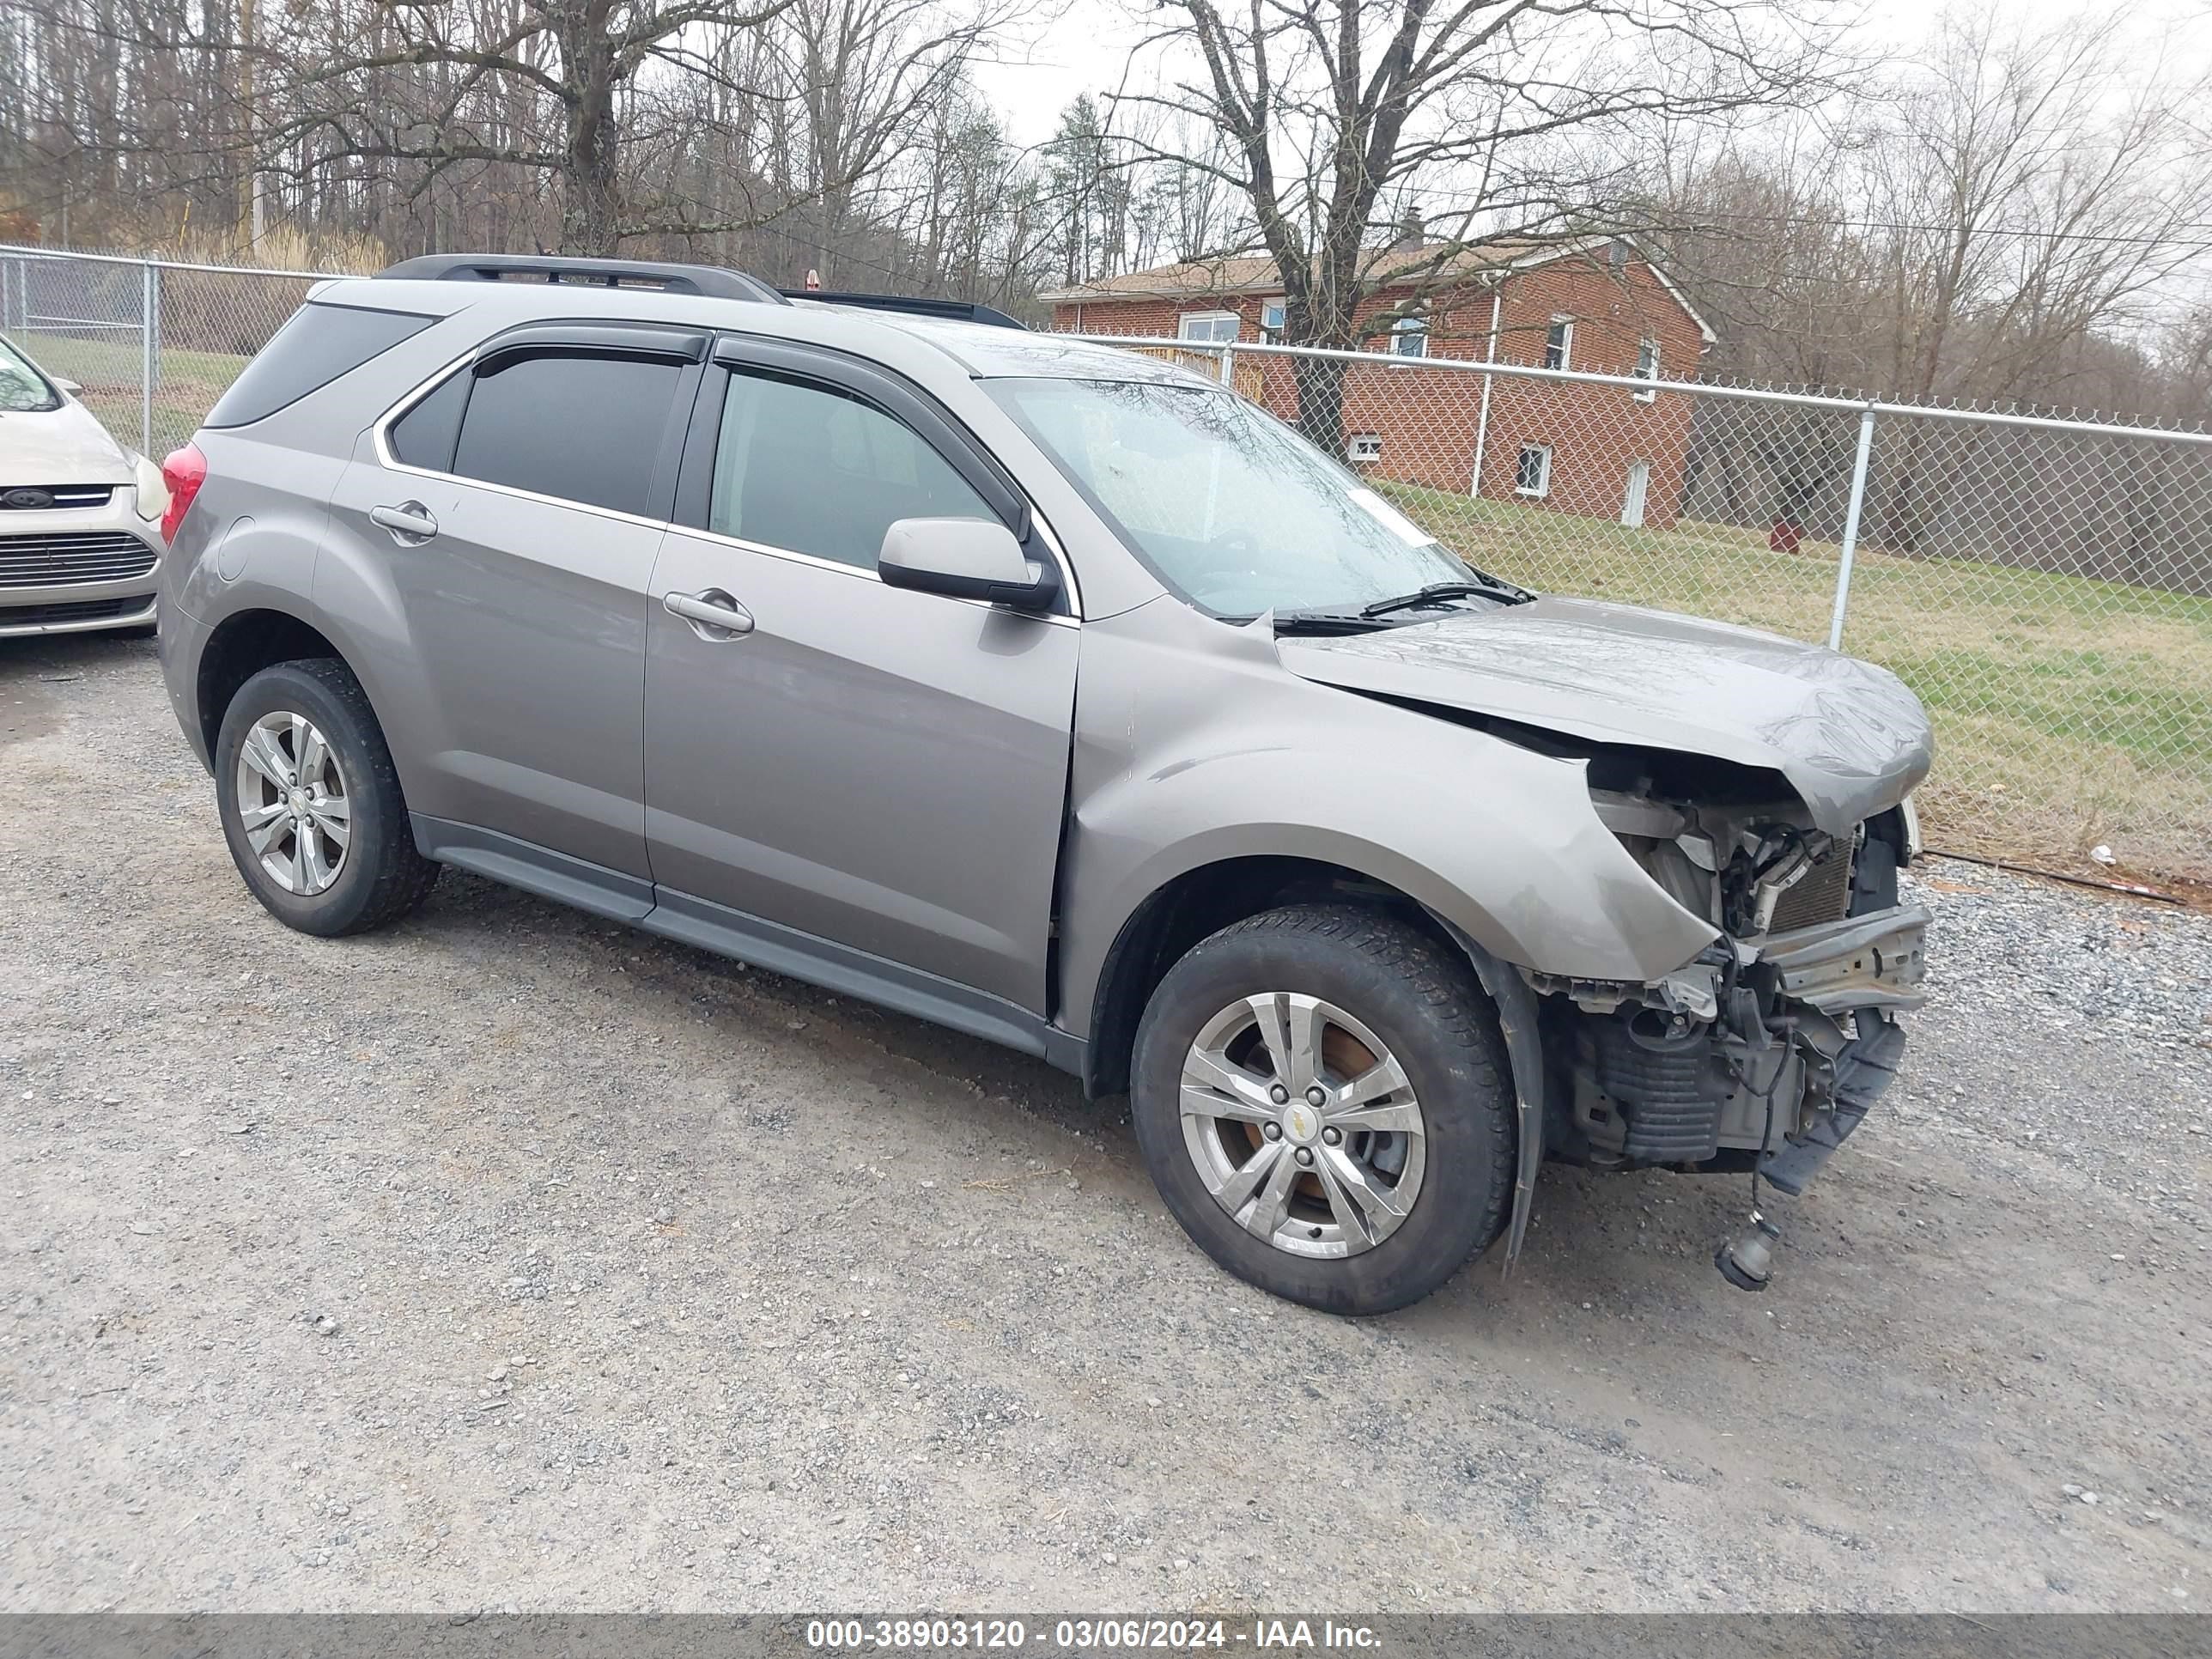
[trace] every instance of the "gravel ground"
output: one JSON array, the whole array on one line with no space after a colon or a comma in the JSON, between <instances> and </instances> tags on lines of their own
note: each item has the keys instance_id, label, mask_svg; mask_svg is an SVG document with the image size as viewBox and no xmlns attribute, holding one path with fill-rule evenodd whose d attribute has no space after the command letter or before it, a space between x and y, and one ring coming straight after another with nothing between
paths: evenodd
<instances>
[{"instance_id":1,"label":"gravel ground","mask_svg":"<svg viewBox=\"0 0 2212 1659\"><path fill-rule=\"evenodd\" d=\"M2212 919L1936 862L1915 885L1936 911L1937 1003L1915 1023L1909 1079L1802 1201L1786 1206L1778 1286L1764 1297L1729 1291L1708 1260L1744 1209L1745 1181L1546 1172L1528 1255L1509 1281L1490 1257L1414 1310L1361 1324L1306 1314L1225 1279L1186 1243L1149 1189L1119 1102L1095 1105L1042 1066L450 872L422 913L380 936L330 944L283 931L240 884L143 643L0 641L0 1609L772 1609L830 1606L1099 1608L2197 1609L2212 1597L2212 1412L2207 1412Z\"/></svg>"}]
</instances>

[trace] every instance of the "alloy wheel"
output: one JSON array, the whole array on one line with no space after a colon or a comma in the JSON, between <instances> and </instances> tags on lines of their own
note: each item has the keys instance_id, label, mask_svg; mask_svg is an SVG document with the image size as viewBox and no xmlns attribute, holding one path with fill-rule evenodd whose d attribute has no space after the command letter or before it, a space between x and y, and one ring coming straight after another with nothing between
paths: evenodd
<instances>
[{"instance_id":1,"label":"alloy wheel","mask_svg":"<svg viewBox=\"0 0 2212 1659\"><path fill-rule=\"evenodd\" d=\"M1207 1020L1188 1048L1182 1072L1180 1109L1186 1151L1214 1200L1250 1234L1289 1254L1326 1259L1359 1254L1384 1242L1404 1223L1418 1199L1425 1167L1426 1136L1421 1106L1401 1066L1373 1033L1350 1013L1319 998L1290 992L1267 992L1239 999Z\"/></svg>"},{"instance_id":2,"label":"alloy wheel","mask_svg":"<svg viewBox=\"0 0 2212 1659\"><path fill-rule=\"evenodd\" d=\"M305 714L279 709L263 715L247 730L239 751L236 769L236 811L248 845L264 873L289 894L310 897L327 890L343 871L351 830L351 803L343 769L323 732Z\"/></svg>"}]
</instances>

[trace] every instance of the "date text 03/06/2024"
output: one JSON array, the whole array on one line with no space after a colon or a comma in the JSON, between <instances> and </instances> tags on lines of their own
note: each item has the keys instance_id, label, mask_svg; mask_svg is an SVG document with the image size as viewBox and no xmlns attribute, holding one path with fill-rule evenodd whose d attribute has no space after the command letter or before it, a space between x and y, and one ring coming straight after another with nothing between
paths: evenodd
<instances>
[{"instance_id":1,"label":"date text 03/06/2024","mask_svg":"<svg viewBox=\"0 0 2212 1659\"><path fill-rule=\"evenodd\" d=\"M1367 1626L1298 1618L1255 1618L1240 1621L1200 1618L1152 1618L1131 1616L1026 1620L1007 1618L815 1619L806 1622L804 1638L810 1648L830 1650L1048 1650L1073 1651L1163 1651L1248 1649L1261 1650L1373 1650L1379 1646L1379 1635Z\"/></svg>"}]
</instances>

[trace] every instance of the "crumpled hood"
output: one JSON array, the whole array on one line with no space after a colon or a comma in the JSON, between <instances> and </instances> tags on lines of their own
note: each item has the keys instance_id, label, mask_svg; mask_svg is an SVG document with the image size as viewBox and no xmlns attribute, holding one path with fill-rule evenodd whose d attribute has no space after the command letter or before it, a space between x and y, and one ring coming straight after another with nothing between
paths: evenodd
<instances>
[{"instance_id":1,"label":"crumpled hood","mask_svg":"<svg viewBox=\"0 0 2212 1659\"><path fill-rule=\"evenodd\" d=\"M86 408L66 398L59 409L49 411L0 413L0 489L21 486L107 484L125 486L134 481L129 456Z\"/></svg>"},{"instance_id":2,"label":"crumpled hood","mask_svg":"<svg viewBox=\"0 0 2212 1659\"><path fill-rule=\"evenodd\" d=\"M1818 827L1837 835L1899 802L1929 771L1933 735L1920 701L1889 671L1826 649L1758 630L1612 603L1548 597L1535 601L1367 634L1333 637L1284 636L1276 641L1281 663L1301 678L1357 691L1461 708L1587 739L1703 755L1780 772L1801 795Z\"/></svg>"}]
</instances>

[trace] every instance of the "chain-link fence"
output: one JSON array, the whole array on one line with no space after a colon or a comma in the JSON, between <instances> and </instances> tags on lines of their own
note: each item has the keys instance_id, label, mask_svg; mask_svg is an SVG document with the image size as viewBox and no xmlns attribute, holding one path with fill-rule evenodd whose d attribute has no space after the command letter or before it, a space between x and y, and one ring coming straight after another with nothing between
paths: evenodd
<instances>
[{"instance_id":1,"label":"chain-link fence","mask_svg":"<svg viewBox=\"0 0 2212 1659\"><path fill-rule=\"evenodd\" d=\"M0 330L53 375L78 384L82 399L120 441L157 459L191 435L209 407L323 276L318 273L222 267L0 245Z\"/></svg>"},{"instance_id":2,"label":"chain-link fence","mask_svg":"<svg viewBox=\"0 0 2212 1659\"><path fill-rule=\"evenodd\" d=\"M1330 447L1471 563L1539 588L1676 609L1837 645L1896 670L1927 702L1939 732L1938 766L1920 799L1931 844L2060 866L2083 865L2100 846L2136 871L2212 878L2212 436L1457 360L1113 337L1217 377ZM307 295L315 274L164 264L0 246L0 328L56 374L81 383L84 399L122 440L157 457L190 434L210 404Z\"/></svg>"},{"instance_id":3,"label":"chain-link fence","mask_svg":"<svg viewBox=\"0 0 2212 1659\"><path fill-rule=\"evenodd\" d=\"M1919 799L1933 844L2061 867L2086 866L2100 846L2129 867L2154 873L2212 877L2212 435L1443 359L1150 339L1133 347L1223 380L1334 451L1468 561L1531 586L1683 611L1826 642L1894 669L1926 702L1939 732L1937 767Z\"/></svg>"}]
</instances>

